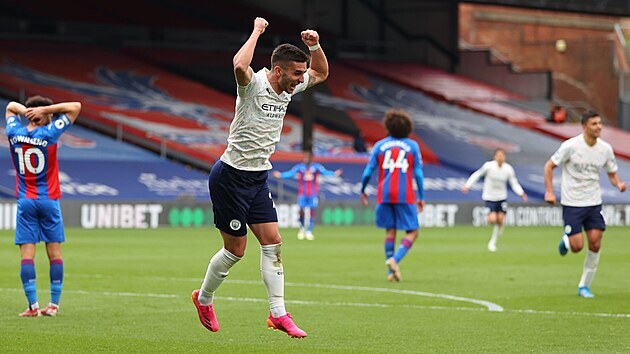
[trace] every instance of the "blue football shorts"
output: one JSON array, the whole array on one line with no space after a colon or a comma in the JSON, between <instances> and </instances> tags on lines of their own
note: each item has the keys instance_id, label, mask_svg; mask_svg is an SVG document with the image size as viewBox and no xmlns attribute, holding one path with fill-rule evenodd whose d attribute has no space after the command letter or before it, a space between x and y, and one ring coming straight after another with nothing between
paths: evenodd
<instances>
[{"instance_id":1,"label":"blue football shorts","mask_svg":"<svg viewBox=\"0 0 630 354\"><path fill-rule=\"evenodd\" d=\"M379 228L403 230L408 231L419 229L418 214L416 204L402 204L382 203L376 205L376 224Z\"/></svg>"},{"instance_id":2,"label":"blue football shorts","mask_svg":"<svg viewBox=\"0 0 630 354\"><path fill-rule=\"evenodd\" d=\"M316 196L309 196L301 195L300 197L299 195L297 201L300 209L308 208L315 209L318 207L318 197Z\"/></svg>"},{"instance_id":3,"label":"blue football shorts","mask_svg":"<svg viewBox=\"0 0 630 354\"><path fill-rule=\"evenodd\" d=\"M62 215L59 200L21 198L17 200L17 213L15 237L15 244L18 245L30 243L49 242L65 242L65 236Z\"/></svg>"}]
</instances>

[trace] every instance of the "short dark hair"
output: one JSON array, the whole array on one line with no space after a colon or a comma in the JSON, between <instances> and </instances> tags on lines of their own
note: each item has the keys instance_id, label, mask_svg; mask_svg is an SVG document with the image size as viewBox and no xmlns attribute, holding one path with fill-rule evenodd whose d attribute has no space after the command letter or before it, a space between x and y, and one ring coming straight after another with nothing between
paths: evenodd
<instances>
[{"instance_id":1,"label":"short dark hair","mask_svg":"<svg viewBox=\"0 0 630 354\"><path fill-rule=\"evenodd\" d=\"M45 106L49 106L53 104L53 102L50 98L41 96L40 95L36 95L28 98L25 103L25 107L28 108L38 107Z\"/></svg>"},{"instance_id":2,"label":"short dark hair","mask_svg":"<svg viewBox=\"0 0 630 354\"><path fill-rule=\"evenodd\" d=\"M581 124L583 125L587 124L588 120L592 118L593 118L601 116L597 113L592 111L588 111L587 113L583 114L581 120Z\"/></svg>"},{"instance_id":3,"label":"short dark hair","mask_svg":"<svg viewBox=\"0 0 630 354\"><path fill-rule=\"evenodd\" d=\"M405 138L409 136L412 131L413 127L413 123L410 116L406 111L398 109L389 109L385 114L384 120L384 124L387 130L389 135L395 138Z\"/></svg>"},{"instance_id":4,"label":"short dark hair","mask_svg":"<svg viewBox=\"0 0 630 354\"><path fill-rule=\"evenodd\" d=\"M308 62L310 58L306 53L299 48L294 45L290 44L281 44L274 49L272 53L271 60L271 64L272 68L278 65L283 66L279 63L298 62L303 63Z\"/></svg>"},{"instance_id":5,"label":"short dark hair","mask_svg":"<svg viewBox=\"0 0 630 354\"><path fill-rule=\"evenodd\" d=\"M502 152L502 153L506 154L504 149L502 148L496 148L494 151L493 156L495 156L498 152Z\"/></svg>"}]
</instances>

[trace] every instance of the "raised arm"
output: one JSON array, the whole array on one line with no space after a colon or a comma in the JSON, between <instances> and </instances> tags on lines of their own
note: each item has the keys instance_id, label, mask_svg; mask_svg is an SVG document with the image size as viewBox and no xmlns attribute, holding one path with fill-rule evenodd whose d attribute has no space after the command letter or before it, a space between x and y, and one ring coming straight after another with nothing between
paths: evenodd
<instances>
[{"instance_id":1,"label":"raised arm","mask_svg":"<svg viewBox=\"0 0 630 354\"><path fill-rule=\"evenodd\" d=\"M326 169L323 165L319 164L315 164L315 167L322 176L339 176L342 174L343 170L341 169L333 170L335 171Z\"/></svg>"},{"instance_id":2,"label":"raised arm","mask_svg":"<svg viewBox=\"0 0 630 354\"><path fill-rule=\"evenodd\" d=\"M553 190L553 171L557 166L550 158L546 163L544 167L544 171L545 193L544 198L545 202L552 204L556 204L556 199L555 194Z\"/></svg>"},{"instance_id":3,"label":"raised arm","mask_svg":"<svg viewBox=\"0 0 630 354\"><path fill-rule=\"evenodd\" d=\"M308 70L309 80L307 87L311 87L324 81L327 79L329 72L328 62L325 54L319 43L319 35L315 30L306 30L301 32L301 37L303 41L309 48L311 55L311 59L310 66Z\"/></svg>"},{"instance_id":4,"label":"raised arm","mask_svg":"<svg viewBox=\"0 0 630 354\"><path fill-rule=\"evenodd\" d=\"M296 164L289 170L284 172L274 171L273 176L276 178L280 178L284 179L288 178L292 178L298 173L300 166L300 164Z\"/></svg>"},{"instance_id":5,"label":"raised arm","mask_svg":"<svg viewBox=\"0 0 630 354\"><path fill-rule=\"evenodd\" d=\"M78 117L82 106L80 102L65 102L46 106L34 107L26 109L25 115L29 120L41 114L65 114L69 118L72 123L74 123Z\"/></svg>"},{"instance_id":6,"label":"raised arm","mask_svg":"<svg viewBox=\"0 0 630 354\"><path fill-rule=\"evenodd\" d=\"M254 72L250 66L258 39L265 30L269 23L263 18L257 17L254 21L254 27L250 36L233 58L234 73L238 86L247 86L251 80Z\"/></svg>"},{"instance_id":7,"label":"raised arm","mask_svg":"<svg viewBox=\"0 0 630 354\"><path fill-rule=\"evenodd\" d=\"M27 112L25 111L27 110L25 106L17 102L11 101L6 107L5 118L7 118L13 116L23 115Z\"/></svg>"}]
</instances>

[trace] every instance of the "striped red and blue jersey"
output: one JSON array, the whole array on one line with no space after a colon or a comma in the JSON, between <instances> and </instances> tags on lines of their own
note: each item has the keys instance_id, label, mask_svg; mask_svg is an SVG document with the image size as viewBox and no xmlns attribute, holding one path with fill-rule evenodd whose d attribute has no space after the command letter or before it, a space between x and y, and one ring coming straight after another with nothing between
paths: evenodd
<instances>
[{"instance_id":1,"label":"striped red and blue jersey","mask_svg":"<svg viewBox=\"0 0 630 354\"><path fill-rule=\"evenodd\" d=\"M416 202L416 198L412 182L415 178L418 190L419 199L424 200L424 196L422 162L421 152L417 143L411 139L407 138L398 139L390 136L377 142L373 147L369 161L363 173L361 193L363 192L373 173L377 171L378 175L377 196L377 203L408 204L412 204Z\"/></svg>"},{"instance_id":2,"label":"striped red and blue jersey","mask_svg":"<svg viewBox=\"0 0 630 354\"><path fill-rule=\"evenodd\" d=\"M282 178L293 178L297 175L299 184L298 189L298 196L308 196L306 197L318 196L319 190L318 181L318 177L320 174L324 176L334 176L336 172L328 170L318 163L312 163L308 164L300 163L291 168L290 171L282 172L280 176Z\"/></svg>"},{"instance_id":3,"label":"striped red and blue jersey","mask_svg":"<svg viewBox=\"0 0 630 354\"><path fill-rule=\"evenodd\" d=\"M59 115L49 124L45 126L39 126L29 132L27 126L21 124L19 117L11 116L6 118L6 132L9 142L13 161L16 172L16 198L57 200L61 198L57 152L57 142L62 133L71 126L71 120L65 115Z\"/></svg>"}]
</instances>

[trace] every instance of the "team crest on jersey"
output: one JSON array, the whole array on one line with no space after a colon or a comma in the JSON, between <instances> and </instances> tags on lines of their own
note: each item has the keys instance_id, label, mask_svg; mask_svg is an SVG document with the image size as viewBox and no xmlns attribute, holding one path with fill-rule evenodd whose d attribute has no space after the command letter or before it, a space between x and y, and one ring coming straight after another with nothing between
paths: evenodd
<instances>
[{"instance_id":1,"label":"team crest on jersey","mask_svg":"<svg viewBox=\"0 0 630 354\"><path fill-rule=\"evenodd\" d=\"M241 227L241 222L239 220L235 219L231 220L229 225L232 230L236 231L240 229Z\"/></svg>"}]
</instances>

